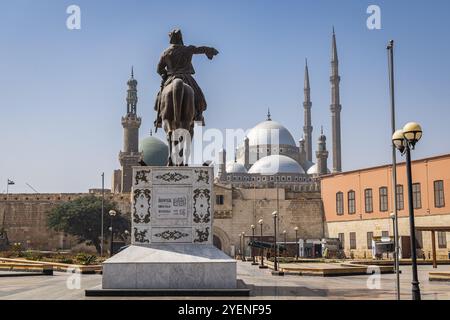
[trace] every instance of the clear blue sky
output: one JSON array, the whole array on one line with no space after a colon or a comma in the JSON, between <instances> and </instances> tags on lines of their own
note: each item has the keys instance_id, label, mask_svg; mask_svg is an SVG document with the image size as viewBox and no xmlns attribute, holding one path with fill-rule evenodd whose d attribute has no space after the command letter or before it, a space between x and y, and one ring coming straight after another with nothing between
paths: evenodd
<instances>
[{"instance_id":1,"label":"clear blue sky","mask_svg":"<svg viewBox=\"0 0 450 320\"><path fill-rule=\"evenodd\" d=\"M313 105L314 143L323 124L331 149L330 89L329 85L331 30L334 24L337 35L341 75L343 167L347 170L388 163L390 159L390 130L386 46L389 39L396 39L397 120L399 125L412 120L422 123L425 134L414 155L415 159L450 152L450 25L448 21L450 2L446 0L422 1L401 0L391 1L364 0L340 1L157 1L18 0L2 2L0 13L0 145L0 192L4 192L6 179L11 177L16 183L11 192L31 192L26 183L32 184L39 192L85 192L91 187L100 187L100 173L105 171L108 187L113 169L119 168L118 153L122 146L122 131L120 120L125 111L126 82L133 64L139 85L139 99L138 112L143 118L140 137L147 136L154 120L153 103L160 81L155 71L160 53L167 47L167 33L176 26L182 29L187 44L215 46L221 54L212 62L203 57L195 57L196 78L205 93L209 106L206 116L207 128L250 128L264 119L269 106L274 119L284 124L298 141L303 124L303 73L305 56L309 59ZM66 27L66 8L72 4L80 5L82 12L82 30L70 32ZM366 26L368 4L378 4L382 11L382 30L369 31Z\"/></svg>"}]
</instances>

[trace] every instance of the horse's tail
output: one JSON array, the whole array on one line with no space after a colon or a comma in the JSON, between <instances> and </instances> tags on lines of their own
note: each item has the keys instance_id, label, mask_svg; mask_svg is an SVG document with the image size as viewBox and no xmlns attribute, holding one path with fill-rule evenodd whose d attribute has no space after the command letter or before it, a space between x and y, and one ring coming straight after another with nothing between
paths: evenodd
<instances>
[{"instance_id":1,"label":"horse's tail","mask_svg":"<svg viewBox=\"0 0 450 320\"><path fill-rule=\"evenodd\" d=\"M174 123L179 123L181 119L181 114L183 102L184 90L184 82L180 79L174 79L172 83L173 88L172 95L173 93Z\"/></svg>"}]
</instances>

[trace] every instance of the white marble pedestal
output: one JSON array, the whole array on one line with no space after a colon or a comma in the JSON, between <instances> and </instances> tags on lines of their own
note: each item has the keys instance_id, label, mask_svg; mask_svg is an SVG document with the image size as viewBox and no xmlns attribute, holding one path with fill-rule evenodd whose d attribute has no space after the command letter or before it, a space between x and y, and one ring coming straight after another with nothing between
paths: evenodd
<instances>
[{"instance_id":1,"label":"white marble pedestal","mask_svg":"<svg viewBox=\"0 0 450 320\"><path fill-rule=\"evenodd\" d=\"M236 262L214 246L212 242L214 205L213 182L213 167L181 167L177 168L159 167L135 167L133 171L132 214L132 245L103 263L102 290L233 290L237 289Z\"/></svg>"},{"instance_id":2,"label":"white marble pedestal","mask_svg":"<svg viewBox=\"0 0 450 320\"><path fill-rule=\"evenodd\" d=\"M176 245L154 245L150 247L131 246L105 262L103 266L103 289L236 289L236 261L231 259L225 254L213 246L196 245L192 244L188 245L174 244Z\"/></svg>"}]
</instances>

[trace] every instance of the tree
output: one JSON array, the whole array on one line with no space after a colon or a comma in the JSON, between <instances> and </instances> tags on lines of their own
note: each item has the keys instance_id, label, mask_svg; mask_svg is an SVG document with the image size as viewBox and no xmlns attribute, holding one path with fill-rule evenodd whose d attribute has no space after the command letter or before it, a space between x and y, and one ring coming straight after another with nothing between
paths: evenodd
<instances>
[{"instance_id":1,"label":"tree","mask_svg":"<svg viewBox=\"0 0 450 320\"><path fill-rule=\"evenodd\" d=\"M89 245L94 245L99 255L101 252L101 223L102 199L93 195L83 197L67 202L59 204L50 211L47 220L47 225L52 229L58 232L63 232L77 237L79 243L85 242ZM104 232L105 238L108 237L111 218L109 214L109 210L114 210L118 213L114 218L113 226L115 236L124 237L125 231L130 229L130 221L121 215L114 202L104 201Z\"/></svg>"}]
</instances>

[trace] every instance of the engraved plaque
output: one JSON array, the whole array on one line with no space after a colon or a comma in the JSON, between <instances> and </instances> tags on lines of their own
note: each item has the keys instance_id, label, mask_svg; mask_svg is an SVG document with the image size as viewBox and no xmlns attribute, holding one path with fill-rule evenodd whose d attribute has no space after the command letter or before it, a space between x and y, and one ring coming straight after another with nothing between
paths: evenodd
<instances>
[{"instance_id":1,"label":"engraved plaque","mask_svg":"<svg viewBox=\"0 0 450 320\"><path fill-rule=\"evenodd\" d=\"M135 167L133 173L135 182L133 186L132 197L133 202L132 207L132 244L145 246L154 243L212 244L213 202L213 167L182 167L178 168L158 167Z\"/></svg>"}]
</instances>

